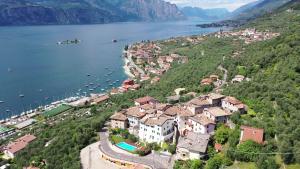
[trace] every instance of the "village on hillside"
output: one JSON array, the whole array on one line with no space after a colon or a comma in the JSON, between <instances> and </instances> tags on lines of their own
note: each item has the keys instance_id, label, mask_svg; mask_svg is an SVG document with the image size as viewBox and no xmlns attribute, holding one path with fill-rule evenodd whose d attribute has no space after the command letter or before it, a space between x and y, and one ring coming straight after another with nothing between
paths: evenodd
<instances>
[{"instance_id":1,"label":"village on hillside","mask_svg":"<svg viewBox=\"0 0 300 169\"><path fill-rule=\"evenodd\" d=\"M158 150L162 153L170 156L174 154L175 159L170 159L160 162L166 164L155 164L161 167L167 167L172 160L186 160L205 159L208 155L208 148L213 147L215 152L222 152L224 145L221 143L211 141L220 125L229 129L234 129L236 125L230 118L236 114L242 115L247 113L248 109L246 105L234 97L222 95L221 93L223 85L230 83L240 83L244 81L250 81L251 79L242 75L237 74L231 79L227 80L227 70L220 66L217 68L224 72L224 78L220 80L218 75L214 74L209 75L199 80L199 86L212 86L214 89L214 93L203 94L199 96L197 93L192 92L185 94L194 98L186 102L179 102L182 91L184 94L185 88L179 88L174 91L175 95L166 97L167 103L161 103L153 97L147 96L134 100L134 106L114 113L111 117L107 125L109 130L99 134L102 139L100 148L102 160L103 159L120 167L145 168L153 168L151 158L151 150ZM184 64L189 62L188 57L173 53L164 53L159 41L156 42L145 41L128 46L124 53L125 64L124 68L130 78L124 81L120 87L114 88L107 93L103 94L92 94L88 96L75 98L54 103L49 106L11 119L6 121L1 121L0 132L1 138L9 137L34 125L37 121L34 117L41 116L47 118L47 125L53 125L64 120L66 116L70 114L68 111L74 108L80 109L76 113L72 113L71 116L81 117L91 115L90 109L84 107L105 103L107 104L111 96L137 90L143 87L142 82L149 82L149 84L154 84L159 82L162 75L172 68L173 64ZM238 31L222 31L209 35L193 36L167 39L165 42L182 42L182 46L189 44L199 44L208 36L219 38L224 38L233 37L244 41L245 44L271 39L281 35L278 33L273 33L269 31L260 32L255 29L247 29ZM36 135L26 134L8 143L0 148L6 159L12 159L29 144L36 139ZM264 144L264 129L256 128L249 126L241 126L239 143L251 140L259 144ZM145 156L145 160L142 164L139 162L141 158L134 156L137 154L141 156ZM235 52L232 57L238 56L241 52ZM117 158L121 154L128 155ZM51 144L50 140L45 147ZM59 118L53 118L59 115Z\"/></svg>"}]
</instances>

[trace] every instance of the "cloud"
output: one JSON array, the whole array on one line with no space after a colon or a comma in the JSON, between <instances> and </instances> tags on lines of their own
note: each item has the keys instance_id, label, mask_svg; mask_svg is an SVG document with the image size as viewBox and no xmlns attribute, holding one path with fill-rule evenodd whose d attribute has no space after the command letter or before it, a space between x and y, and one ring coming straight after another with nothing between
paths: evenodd
<instances>
[{"instance_id":1,"label":"cloud","mask_svg":"<svg viewBox=\"0 0 300 169\"><path fill-rule=\"evenodd\" d=\"M251 2L258 1L256 0L164 0L166 1L177 4L179 6L191 6L205 8L226 8L231 11L232 11L242 6Z\"/></svg>"}]
</instances>

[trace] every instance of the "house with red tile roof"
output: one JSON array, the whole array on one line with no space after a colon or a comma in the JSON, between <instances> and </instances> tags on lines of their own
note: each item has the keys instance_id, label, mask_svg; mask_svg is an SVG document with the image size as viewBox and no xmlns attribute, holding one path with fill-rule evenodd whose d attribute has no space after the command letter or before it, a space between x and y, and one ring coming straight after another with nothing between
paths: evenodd
<instances>
[{"instance_id":1,"label":"house with red tile roof","mask_svg":"<svg viewBox=\"0 0 300 169\"><path fill-rule=\"evenodd\" d=\"M146 104L154 104L158 102L157 100L152 97L148 96L144 96L146 97L139 98L135 100L135 105L140 106Z\"/></svg>"},{"instance_id":2,"label":"house with red tile roof","mask_svg":"<svg viewBox=\"0 0 300 169\"><path fill-rule=\"evenodd\" d=\"M222 99L222 108L226 109L232 112L239 112L243 113L246 112L246 105L244 104L240 101L234 97L231 97L229 96Z\"/></svg>"},{"instance_id":3,"label":"house with red tile roof","mask_svg":"<svg viewBox=\"0 0 300 169\"><path fill-rule=\"evenodd\" d=\"M240 143L244 142L248 140L251 140L260 144L263 144L264 140L264 129L257 128L246 126L241 126L241 132L240 139Z\"/></svg>"},{"instance_id":4,"label":"house with red tile roof","mask_svg":"<svg viewBox=\"0 0 300 169\"><path fill-rule=\"evenodd\" d=\"M33 135L28 134L26 135L25 135L8 144L4 149L4 154L10 158L14 158L16 154L25 148L28 144L36 139L37 138Z\"/></svg>"},{"instance_id":5,"label":"house with red tile roof","mask_svg":"<svg viewBox=\"0 0 300 169\"><path fill-rule=\"evenodd\" d=\"M213 82L214 81L209 78L205 78L201 80L201 85L203 86L207 85L211 85Z\"/></svg>"}]
</instances>

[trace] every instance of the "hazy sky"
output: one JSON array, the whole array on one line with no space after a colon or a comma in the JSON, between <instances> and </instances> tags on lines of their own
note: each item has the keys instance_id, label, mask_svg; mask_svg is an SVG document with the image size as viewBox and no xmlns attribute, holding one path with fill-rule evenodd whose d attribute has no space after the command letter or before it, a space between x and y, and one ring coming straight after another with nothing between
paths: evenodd
<instances>
[{"instance_id":1,"label":"hazy sky","mask_svg":"<svg viewBox=\"0 0 300 169\"><path fill-rule=\"evenodd\" d=\"M164 0L169 2L177 4L179 6L191 6L205 8L226 8L231 11L241 6L251 2L258 1L256 0Z\"/></svg>"}]
</instances>

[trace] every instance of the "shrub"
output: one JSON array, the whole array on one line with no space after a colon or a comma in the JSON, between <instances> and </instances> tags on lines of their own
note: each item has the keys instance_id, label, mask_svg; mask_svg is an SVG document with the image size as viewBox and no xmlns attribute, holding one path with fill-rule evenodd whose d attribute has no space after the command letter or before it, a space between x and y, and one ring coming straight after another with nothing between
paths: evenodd
<instances>
[{"instance_id":1,"label":"shrub","mask_svg":"<svg viewBox=\"0 0 300 169\"><path fill-rule=\"evenodd\" d=\"M172 144L168 146L168 150L171 154L175 154L176 152L176 145Z\"/></svg>"},{"instance_id":2,"label":"shrub","mask_svg":"<svg viewBox=\"0 0 300 169\"><path fill-rule=\"evenodd\" d=\"M140 156L145 156L151 153L151 149L147 147L144 147L146 148L136 150L136 152L134 152Z\"/></svg>"},{"instance_id":3,"label":"shrub","mask_svg":"<svg viewBox=\"0 0 300 169\"><path fill-rule=\"evenodd\" d=\"M259 144L251 140L248 140L238 145L236 151L235 156L237 160L241 161L245 161L247 162L252 161L256 161L258 158L258 153L260 153L262 148L263 147Z\"/></svg>"},{"instance_id":4,"label":"shrub","mask_svg":"<svg viewBox=\"0 0 300 169\"><path fill-rule=\"evenodd\" d=\"M138 141L138 138L135 136L131 134L129 134L128 137L128 141L133 142L134 143Z\"/></svg>"}]
</instances>

